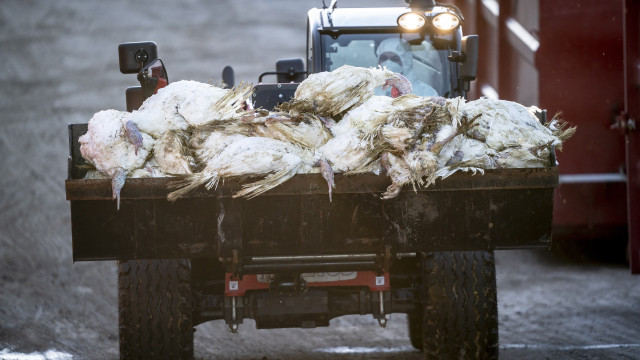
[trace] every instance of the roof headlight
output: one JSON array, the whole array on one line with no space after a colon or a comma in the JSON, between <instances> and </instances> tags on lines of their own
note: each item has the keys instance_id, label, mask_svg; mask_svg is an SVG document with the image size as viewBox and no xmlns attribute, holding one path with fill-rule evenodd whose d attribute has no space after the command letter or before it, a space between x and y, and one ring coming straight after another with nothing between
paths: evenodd
<instances>
[{"instance_id":1,"label":"roof headlight","mask_svg":"<svg viewBox=\"0 0 640 360\"><path fill-rule=\"evenodd\" d=\"M432 22L433 26L440 30L444 31L448 31L452 30L456 28L460 25L460 19L455 15L451 13L447 12L443 12L433 17Z\"/></svg>"},{"instance_id":2,"label":"roof headlight","mask_svg":"<svg viewBox=\"0 0 640 360\"><path fill-rule=\"evenodd\" d=\"M397 21L399 26L408 31L416 31L420 29L425 25L426 21L425 17L422 14L414 12L408 12L398 17Z\"/></svg>"}]
</instances>

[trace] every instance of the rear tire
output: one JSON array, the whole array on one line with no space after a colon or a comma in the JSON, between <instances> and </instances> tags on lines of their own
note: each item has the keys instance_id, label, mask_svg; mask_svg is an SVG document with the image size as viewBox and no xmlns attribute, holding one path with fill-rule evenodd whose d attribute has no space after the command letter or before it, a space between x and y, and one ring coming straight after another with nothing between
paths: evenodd
<instances>
[{"instance_id":1,"label":"rear tire","mask_svg":"<svg viewBox=\"0 0 640 360\"><path fill-rule=\"evenodd\" d=\"M192 308L190 278L190 264L188 260L141 260L123 261L119 263L119 334L121 359L193 359L193 341Z\"/></svg>"},{"instance_id":2,"label":"rear tire","mask_svg":"<svg viewBox=\"0 0 640 360\"><path fill-rule=\"evenodd\" d=\"M493 251L461 251L459 252L446 252L424 253L422 258L423 284L423 349L425 359L498 359L498 320L495 265Z\"/></svg>"}]
</instances>

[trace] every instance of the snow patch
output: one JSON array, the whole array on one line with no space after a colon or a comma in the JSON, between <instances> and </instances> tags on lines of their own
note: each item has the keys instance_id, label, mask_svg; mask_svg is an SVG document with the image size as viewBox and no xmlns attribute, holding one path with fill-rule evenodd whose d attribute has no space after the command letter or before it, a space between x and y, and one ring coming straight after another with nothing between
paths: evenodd
<instances>
[{"instance_id":1,"label":"snow patch","mask_svg":"<svg viewBox=\"0 0 640 360\"><path fill-rule=\"evenodd\" d=\"M0 351L0 360L68 360L73 359L73 355L55 350L48 350L43 353L35 352L27 354L26 353L12 352L10 349L6 348Z\"/></svg>"},{"instance_id":2,"label":"snow patch","mask_svg":"<svg viewBox=\"0 0 640 360\"><path fill-rule=\"evenodd\" d=\"M410 346L390 347L361 347L341 346L337 346L339 347L321 348L314 349L315 352L318 352L334 354L354 354L377 353L389 353L410 352L414 352L418 350Z\"/></svg>"}]
</instances>

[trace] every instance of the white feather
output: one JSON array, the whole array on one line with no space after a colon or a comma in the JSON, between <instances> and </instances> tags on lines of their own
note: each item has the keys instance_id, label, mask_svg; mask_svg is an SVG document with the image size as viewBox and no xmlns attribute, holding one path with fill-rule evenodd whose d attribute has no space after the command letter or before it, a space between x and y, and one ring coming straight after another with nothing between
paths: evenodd
<instances>
[{"instance_id":1,"label":"white feather","mask_svg":"<svg viewBox=\"0 0 640 360\"><path fill-rule=\"evenodd\" d=\"M560 144L560 140L554 135L550 129L541 124L536 116L527 108L517 103L509 101L483 98L463 104L459 110L469 118L481 115L476 121L477 126L468 132L470 136L484 139L488 146L497 151L501 151L507 148L518 147L533 147L548 144L556 145Z\"/></svg>"},{"instance_id":2,"label":"white feather","mask_svg":"<svg viewBox=\"0 0 640 360\"><path fill-rule=\"evenodd\" d=\"M158 168L162 173L167 174L178 175L191 174L191 161L183 152L184 147L178 133L171 131L169 131L156 141L153 149L154 155L154 160L157 162Z\"/></svg>"}]
</instances>

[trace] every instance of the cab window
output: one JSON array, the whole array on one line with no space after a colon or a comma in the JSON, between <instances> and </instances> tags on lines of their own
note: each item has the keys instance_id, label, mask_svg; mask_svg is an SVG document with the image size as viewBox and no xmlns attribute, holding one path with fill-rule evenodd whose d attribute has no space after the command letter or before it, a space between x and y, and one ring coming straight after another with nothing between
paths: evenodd
<instances>
[{"instance_id":1,"label":"cab window","mask_svg":"<svg viewBox=\"0 0 640 360\"><path fill-rule=\"evenodd\" d=\"M448 49L437 49L428 39L424 39L420 43L412 44L404 40L397 34L343 34L339 36L322 35L323 56L322 71L331 71L343 65L349 65L363 67L372 67L383 66L388 69L402 74L412 82L414 93L421 96L447 96L450 92ZM382 95L382 89L376 91Z\"/></svg>"}]
</instances>

